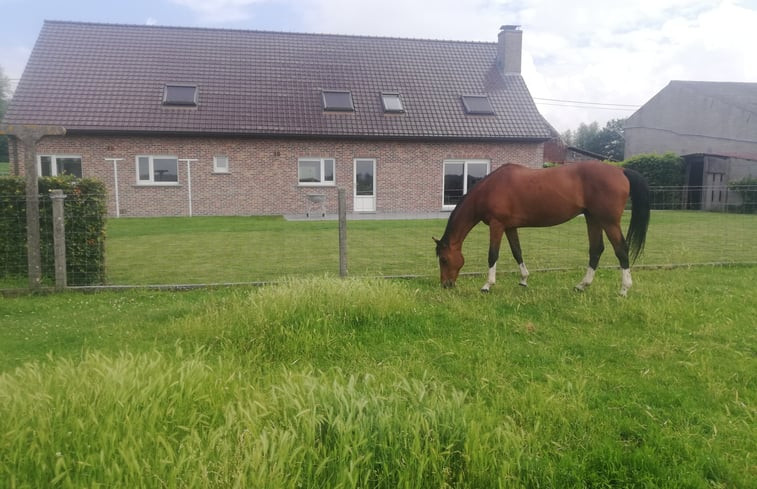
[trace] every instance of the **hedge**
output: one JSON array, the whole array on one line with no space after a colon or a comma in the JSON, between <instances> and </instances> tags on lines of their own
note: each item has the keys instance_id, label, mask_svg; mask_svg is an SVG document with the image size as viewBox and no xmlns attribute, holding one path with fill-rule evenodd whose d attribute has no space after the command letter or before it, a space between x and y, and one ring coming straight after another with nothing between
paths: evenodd
<instances>
[{"instance_id":1,"label":"hedge","mask_svg":"<svg viewBox=\"0 0 757 489\"><path fill-rule=\"evenodd\" d=\"M54 280L55 272L53 243L52 206L49 196L51 190L60 189L66 196L64 203L64 215L66 243L67 276L69 285L96 285L105 283L105 245L106 193L104 183L89 179L75 179L69 176L39 178L40 209L40 237L42 278ZM27 272L26 233L26 197L24 179L17 177L0 177L0 264L0 276L25 276Z\"/></svg>"},{"instance_id":2,"label":"hedge","mask_svg":"<svg viewBox=\"0 0 757 489\"><path fill-rule=\"evenodd\" d=\"M681 157L673 153L663 154L641 154L630 158L621 163L623 167L635 170L643 175L652 189L652 209L666 209L681 208L683 201L683 194L681 189L685 184L685 167Z\"/></svg>"}]
</instances>

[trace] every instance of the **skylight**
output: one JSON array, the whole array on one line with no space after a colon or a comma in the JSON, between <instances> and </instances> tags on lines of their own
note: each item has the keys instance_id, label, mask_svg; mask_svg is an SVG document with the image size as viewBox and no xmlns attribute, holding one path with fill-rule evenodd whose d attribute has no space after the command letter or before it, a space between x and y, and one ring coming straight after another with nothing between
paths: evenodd
<instances>
[{"instance_id":1,"label":"skylight","mask_svg":"<svg viewBox=\"0 0 757 489\"><path fill-rule=\"evenodd\" d=\"M351 92L343 90L323 90L322 95L323 109L329 111L354 111L354 107Z\"/></svg>"},{"instance_id":2,"label":"skylight","mask_svg":"<svg viewBox=\"0 0 757 489\"><path fill-rule=\"evenodd\" d=\"M163 105L197 106L197 86L191 85L167 84L164 89Z\"/></svg>"},{"instance_id":3,"label":"skylight","mask_svg":"<svg viewBox=\"0 0 757 489\"><path fill-rule=\"evenodd\" d=\"M475 114L494 115L494 110L487 96L485 95L462 95L462 100L467 114Z\"/></svg>"},{"instance_id":4,"label":"skylight","mask_svg":"<svg viewBox=\"0 0 757 489\"><path fill-rule=\"evenodd\" d=\"M404 112L403 104L399 94L397 93L381 93L382 104L385 112Z\"/></svg>"}]
</instances>

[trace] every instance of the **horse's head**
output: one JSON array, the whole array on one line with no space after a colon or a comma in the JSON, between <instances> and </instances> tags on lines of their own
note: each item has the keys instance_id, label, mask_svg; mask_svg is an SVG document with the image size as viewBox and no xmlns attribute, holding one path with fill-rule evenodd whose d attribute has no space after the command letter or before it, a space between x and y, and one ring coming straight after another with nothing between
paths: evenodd
<instances>
[{"instance_id":1,"label":"horse's head","mask_svg":"<svg viewBox=\"0 0 757 489\"><path fill-rule=\"evenodd\" d=\"M440 269L440 277L442 288L451 288L455 286L455 282L464 263L464 258L460 248L451 248L445 238L439 240L433 238L436 244L436 253L438 257Z\"/></svg>"}]
</instances>

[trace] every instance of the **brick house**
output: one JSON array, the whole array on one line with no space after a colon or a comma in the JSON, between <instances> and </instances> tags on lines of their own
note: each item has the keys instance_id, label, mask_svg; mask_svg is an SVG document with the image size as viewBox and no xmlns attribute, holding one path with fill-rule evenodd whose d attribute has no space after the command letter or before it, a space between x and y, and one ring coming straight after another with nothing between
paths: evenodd
<instances>
[{"instance_id":1,"label":"brick house","mask_svg":"<svg viewBox=\"0 0 757 489\"><path fill-rule=\"evenodd\" d=\"M35 154L40 175L68 173L104 181L109 193L109 213L114 216L230 215L305 214L311 196L322 196L327 213L336 213L337 188L345 188L349 212L436 212L452 208L469 187L488 172L507 162L541 167L544 143L554 131L540 115L520 73L522 31L506 25L493 43L86 23L46 21L3 121L8 124L60 125L66 129L66 136L47 136L38 142ZM24 146L11 137L11 173L23 174Z\"/></svg>"}]
</instances>

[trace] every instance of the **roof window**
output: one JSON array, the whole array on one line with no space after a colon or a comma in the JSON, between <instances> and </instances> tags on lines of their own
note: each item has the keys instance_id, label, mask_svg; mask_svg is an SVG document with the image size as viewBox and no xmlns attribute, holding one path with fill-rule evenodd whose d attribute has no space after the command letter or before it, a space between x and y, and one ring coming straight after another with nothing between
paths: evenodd
<instances>
[{"instance_id":1,"label":"roof window","mask_svg":"<svg viewBox=\"0 0 757 489\"><path fill-rule=\"evenodd\" d=\"M323 108L327 111L354 111L354 107L351 92L343 90L322 90L322 96Z\"/></svg>"},{"instance_id":2,"label":"roof window","mask_svg":"<svg viewBox=\"0 0 757 489\"><path fill-rule=\"evenodd\" d=\"M487 95L462 95L462 100L467 114L476 114L493 115L494 111Z\"/></svg>"},{"instance_id":3,"label":"roof window","mask_svg":"<svg viewBox=\"0 0 757 489\"><path fill-rule=\"evenodd\" d=\"M401 99L399 93L381 93L382 104L385 112L397 113L404 112L404 107Z\"/></svg>"},{"instance_id":4,"label":"roof window","mask_svg":"<svg viewBox=\"0 0 757 489\"><path fill-rule=\"evenodd\" d=\"M197 106L197 85L166 84L164 88L163 105L189 106Z\"/></svg>"}]
</instances>

